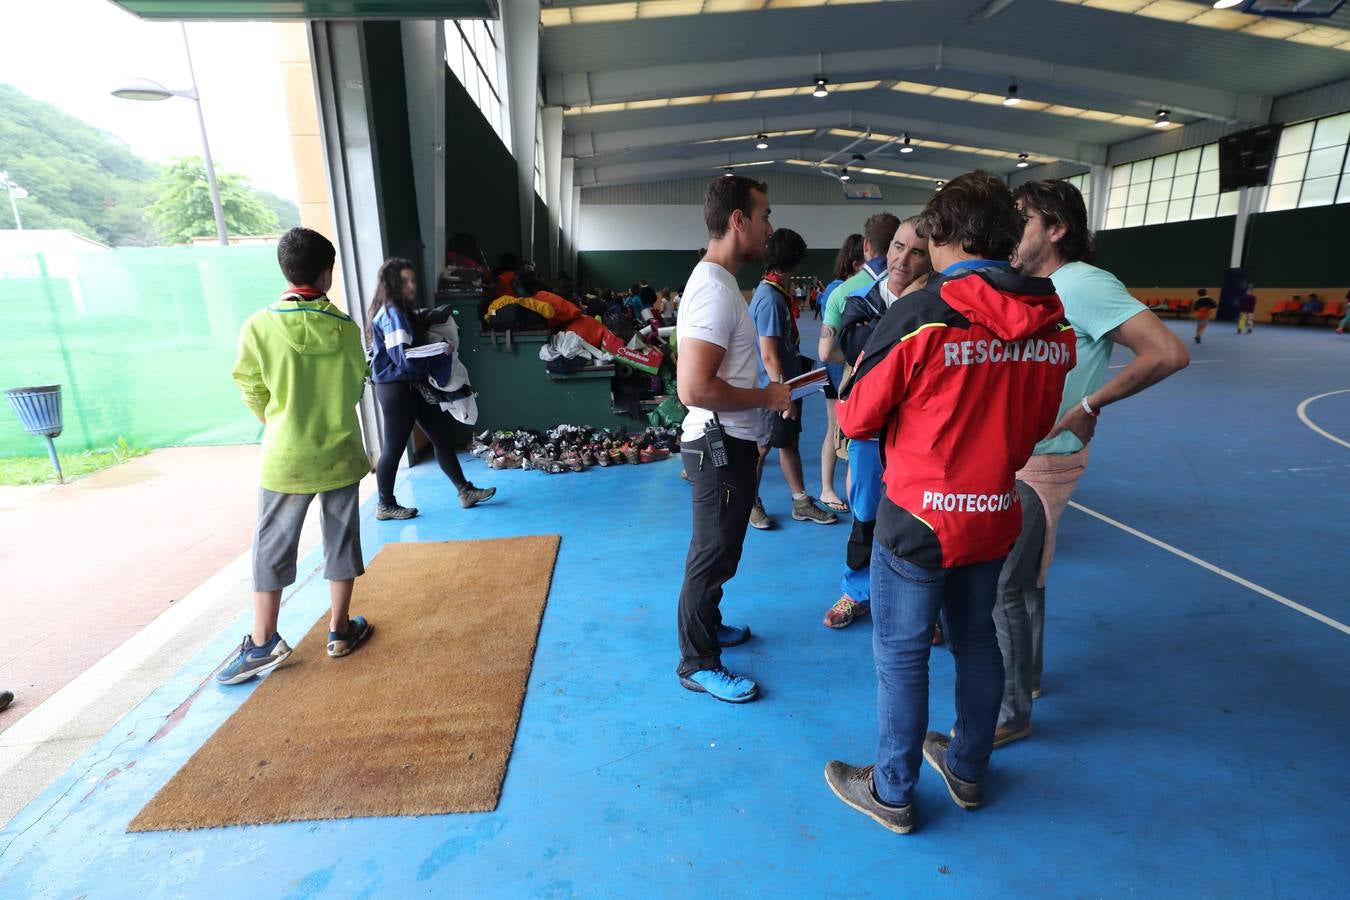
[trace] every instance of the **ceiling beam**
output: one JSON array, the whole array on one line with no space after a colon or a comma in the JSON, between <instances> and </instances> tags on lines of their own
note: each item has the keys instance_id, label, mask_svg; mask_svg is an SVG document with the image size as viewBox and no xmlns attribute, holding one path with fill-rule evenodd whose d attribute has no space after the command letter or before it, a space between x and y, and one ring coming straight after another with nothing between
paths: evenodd
<instances>
[{"instance_id":1,"label":"ceiling beam","mask_svg":"<svg viewBox=\"0 0 1350 900\"><path fill-rule=\"evenodd\" d=\"M705 139L755 133L813 128L848 127L870 129L894 135L909 132L913 137L1041 155L1086 165L1106 163L1106 146L1052 137L1042 132L1007 132L953 124L949 122L869 111L864 95L857 96L858 104L848 109L824 109L814 112L751 117L737 116L734 103L662 109L670 125L623 128L623 121L637 115L649 120L649 110L600 114L605 121L587 124L614 124L610 130L572 131L572 122L565 122L564 154L581 158L627 149L669 145ZM725 118L709 120L710 114L725 113Z\"/></svg>"},{"instance_id":2,"label":"ceiling beam","mask_svg":"<svg viewBox=\"0 0 1350 900\"><path fill-rule=\"evenodd\" d=\"M1176 113L1229 122L1264 122L1269 114L1270 98L1244 95L1131 73L1060 64L1037 59L941 44L929 44L880 50L831 52L818 58L800 55L754 58L723 62L693 62L622 70L545 73L547 103L572 106L809 84L813 75L821 71L834 80L870 77L887 79L912 78L942 85L944 69L998 78L998 84L990 89L1001 93L1009 78L1062 89L1078 97L1090 94L1116 106L1114 111L1138 114L1164 106ZM1023 89L1025 99L1070 102L1066 97L1049 97Z\"/></svg>"},{"instance_id":3,"label":"ceiling beam","mask_svg":"<svg viewBox=\"0 0 1350 900\"><path fill-rule=\"evenodd\" d=\"M834 151L822 148L796 147L779 149L777 153L770 151L753 151L748 154L711 154L689 159L654 160L634 163L608 162L588 166L578 159L574 172L574 184L588 187L601 184L647 180L662 180L680 175L705 174L711 178L728 164L753 162L776 163L775 169L811 174L812 168L787 165L785 159L800 159L814 161L830 159L830 169L838 169L846 160L841 160ZM907 161L873 158L856 165L902 172L934 180L948 180L964 172L963 168L921 163L910 165ZM922 185L924 180L906 179L892 179L897 183ZM749 166L735 170L751 176L760 166ZM860 180L872 176L860 175Z\"/></svg>"}]
</instances>

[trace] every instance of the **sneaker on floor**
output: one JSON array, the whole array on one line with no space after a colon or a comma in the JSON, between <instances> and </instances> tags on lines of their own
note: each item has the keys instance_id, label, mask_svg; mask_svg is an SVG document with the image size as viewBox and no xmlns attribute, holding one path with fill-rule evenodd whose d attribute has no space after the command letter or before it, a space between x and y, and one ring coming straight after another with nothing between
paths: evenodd
<instances>
[{"instance_id":1,"label":"sneaker on floor","mask_svg":"<svg viewBox=\"0 0 1350 900\"><path fill-rule=\"evenodd\" d=\"M730 703L744 703L755 699L758 695L758 688L755 682L719 666L714 669L698 670L680 678L680 684L690 691L707 693L718 700Z\"/></svg>"},{"instance_id":2,"label":"sneaker on floor","mask_svg":"<svg viewBox=\"0 0 1350 900\"><path fill-rule=\"evenodd\" d=\"M1039 699L1041 695L1041 687L1034 687L1031 692L1031 696L1033 700Z\"/></svg>"},{"instance_id":3,"label":"sneaker on floor","mask_svg":"<svg viewBox=\"0 0 1350 900\"><path fill-rule=\"evenodd\" d=\"M237 654L228 664L217 673L216 680L223 685L235 685L249 680L273 669L287 658L292 650L278 634L274 633L271 639L261 647L254 645L250 635L245 636Z\"/></svg>"},{"instance_id":4,"label":"sneaker on floor","mask_svg":"<svg viewBox=\"0 0 1350 900\"><path fill-rule=\"evenodd\" d=\"M898 807L885 804L876 794L873 779L874 766L854 767L839 761L829 761L824 770L825 780L836 796L848 806L864 814L892 832L906 834L912 831L914 826L913 803Z\"/></svg>"},{"instance_id":5,"label":"sneaker on floor","mask_svg":"<svg viewBox=\"0 0 1350 900\"><path fill-rule=\"evenodd\" d=\"M337 658L350 654L373 633L373 626L361 616L350 617L346 632L338 632L330 631L328 635L327 652L329 657Z\"/></svg>"},{"instance_id":6,"label":"sneaker on floor","mask_svg":"<svg viewBox=\"0 0 1350 900\"><path fill-rule=\"evenodd\" d=\"M869 604L861 604L846 596L841 596L825 615L823 624L833 629L841 629L846 627L855 620L869 614Z\"/></svg>"},{"instance_id":7,"label":"sneaker on floor","mask_svg":"<svg viewBox=\"0 0 1350 900\"><path fill-rule=\"evenodd\" d=\"M838 523L838 516L834 513L817 505L811 497L807 496L800 499L793 499L793 505L792 516L794 520L803 521L809 521L819 524L826 525Z\"/></svg>"},{"instance_id":8,"label":"sneaker on floor","mask_svg":"<svg viewBox=\"0 0 1350 900\"><path fill-rule=\"evenodd\" d=\"M1029 736L1032 730L1030 720L1025 725L1018 727L997 727L995 731L993 747L998 748Z\"/></svg>"},{"instance_id":9,"label":"sneaker on floor","mask_svg":"<svg viewBox=\"0 0 1350 900\"><path fill-rule=\"evenodd\" d=\"M938 732L929 731L924 741L923 754L925 759L933 769L941 775L954 802L963 809L971 810L979 808L983 803L981 783L975 782L967 782L955 776L948 768L946 758L951 738Z\"/></svg>"},{"instance_id":10,"label":"sneaker on floor","mask_svg":"<svg viewBox=\"0 0 1350 900\"><path fill-rule=\"evenodd\" d=\"M464 508L470 508L493 497L496 492L496 487L480 488L468 483L458 491L460 504Z\"/></svg>"},{"instance_id":11,"label":"sneaker on floor","mask_svg":"<svg viewBox=\"0 0 1350 900\"><path fill-rule=\"evenodd\" d=\"M1194 338L1194 342L1199 345L1202 341L1201 336L1197 335Z\"/></svg>"},{"instance_id":12,"label":"sneaker on floor","mask_svg":"<svg viewBox=\"0 0 1350 900\"><path fill-rule=\"evenodd\" d=\"M751 637L751 632L749 626L737 626L719 625L716 633L720 648L728 648L745 644Z\"/></svg>"},{"instance_id":13,"label":"sneaker on floor","mask_svg":"<svg viewBox=\"0 0 1350 900\"><path fill-rule=\"evenodd\" d=\"M2 711L10 706L14 698L13 692L6 690L4 691L0 691L0 711Z\"/></svg>"},{"instance_id":14,"label":"sneaker on floor","mask_svg":"<svg viewBox=\"0 0 1350 900\"><path fill-rule=\"evenodd\" d=\"M767 530L772 529L775 525L774 520L768 516L763 507L762 501L757 497L755 503L752 508L749 519L749 525L759 530Z\"/></svg>"},{"instance_id":15,"label":"sneaker on floor","mask_svg":"<svg viewBox=\"0 0 1350 900\"><path fill-rule=\"evenodd\" d=\"M400 520L409 519L417 516L419 511L415 508L404 507L396 503L389 504L382 504L377 505L376 514L376 520Z\"/></svg>"},{"instance_id":16,"label":"sneaker on floor","mask_svg":"<svg viewBox=\"0 0 1350 900\"><path fill-rule=\"evenodd\" d=\"M941 621L935 624L933 636L931 642L932 646L942 646L945 642L945 637L942 628Z\"/></svg>"}]
</instances>

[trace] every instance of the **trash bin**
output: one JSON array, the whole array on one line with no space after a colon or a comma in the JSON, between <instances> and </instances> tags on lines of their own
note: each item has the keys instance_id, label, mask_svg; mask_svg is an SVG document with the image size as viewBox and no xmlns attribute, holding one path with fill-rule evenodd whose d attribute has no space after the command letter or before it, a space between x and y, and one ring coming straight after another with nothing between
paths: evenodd
<instances>
[{"instance_id":1,"label":"trash bin","mask_svg":"<svg viewBox=\"0 0 1350 900\"><path fill-rule=\"evenodd\" d=\"M63 482L63 476L52 438L60 435L63 429L60 385L46 385L7 389L5 393L16 415L27 432L32 435L44 437L54 469L59 481Z\"/></svg>"}]
</instances>

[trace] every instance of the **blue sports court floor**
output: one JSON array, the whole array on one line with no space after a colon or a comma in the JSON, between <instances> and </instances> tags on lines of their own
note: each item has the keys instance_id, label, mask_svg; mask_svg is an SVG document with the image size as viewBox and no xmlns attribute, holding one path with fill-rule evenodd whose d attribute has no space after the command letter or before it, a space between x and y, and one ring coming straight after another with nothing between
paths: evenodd
<instances>
[{"instance_id":1,"label":"blue sports court floor","mask_svg":"<svg viewBox=\"0 0 1350 900\"><path fill-rule=\"evenodd\" d=\"M682 691L673 675L675 606L688 530L686 491L676 461L552 477L534 472L488 473L479 461L466 462L471 478L501 487L495 503L466 513L432 464L404 474L399 496L425 512L410 524L366 522L366 554L389 542L561 532L564 537L501 805L494 813L399 819L370 819L129 835L124 826L250 692L204 684L247 627L243 618L128 716L0 834L0 895L7 897L413 897L1179 896L1344 897L1350 876L1350 651L1350 569L1350 340L1319 330L1266 327L1243 337L1217 322L1200 348L1190 343L1191 323L1173 324L1193 351L1193 366L1161 386L1104 412L1086 478L1065 515L1049 594L1045 680L1031 738L996 752L985 810L960 812L928 770L920 778L918 831L896 837L836 801L821 779L826 760L871 761L875 734L869 622L836 634L819 623L836 594L847 524L825 528L780 517L780 531L749 534L743 565L724 602L730 621L751 623L756 637L725 660L762 681L764 699L739 708ZM282 633L297 639L327 606L323 583L311 578L286 600ZM951 657L933 653L932 727L951 721ZM812 490L824 409L808 407L807 471ZM764 493L770 512L786 513L789 496L773 468ZM150 740L188 699L180 724Z\"/></svg>"}]
</instances>

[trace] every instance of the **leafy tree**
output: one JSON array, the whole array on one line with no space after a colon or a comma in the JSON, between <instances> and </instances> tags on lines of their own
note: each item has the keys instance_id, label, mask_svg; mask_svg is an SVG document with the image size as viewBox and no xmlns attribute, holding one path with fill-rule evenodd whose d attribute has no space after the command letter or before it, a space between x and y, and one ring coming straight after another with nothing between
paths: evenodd
<instances>
[{"instance_id":1,"label":"leafy tree","mask_svg":"<svg viewBox=\"0 0 1350 900\"><path fill-rule=\"evenodd\" d=\"M298 206L295 202L279 196L268 191L258 190L257 194L260 198L276 215L278 219L278 230L282 232L300 225L299 211Z\"/></svg>"},{"instance_id":2,"label":"leafy tree","mask_svg":"<svg viewBox=\"0 0 1350 900\"><path fill-rule=\"evenodd\" d=\"M189 243L193 237L216 236L214 212L203 160L198 157L179 158L164 168L154 185L157 199L145 212L164 243L176 244ZM278 216L248 184L242 176L222 170L218 166L215 171L227 232L232 235L256 235L276 233L279 226Z\"/></svg>"}]
</instances>

